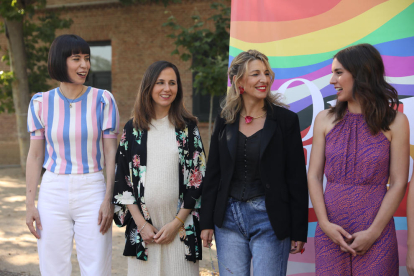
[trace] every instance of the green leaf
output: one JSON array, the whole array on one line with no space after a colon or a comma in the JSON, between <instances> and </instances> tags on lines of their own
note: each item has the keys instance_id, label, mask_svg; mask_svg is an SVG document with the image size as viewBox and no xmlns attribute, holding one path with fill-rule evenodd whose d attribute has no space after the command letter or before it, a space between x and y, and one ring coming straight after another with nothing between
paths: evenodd
<instances>
[{"instance_id":1,"label":"green leaf","mask_svg":"<svg viewBox=\"0 0 414 276\"><path fill-rule=\"evenodd\" d=\"M19 6L19 2L15 0L12 1L9 0L5 1L0 1L0 16L10 20L23 20L23 38L25 46L27 61L27 67L29 86L29 90L33 93L42 91L46 91L50 89L49 80L49 76L47 68L48 51L52 42L55 37L56 30L70 27L73 21L70 19L61 19L58 11L51 11L43 10L41 15L35 21L33 17L36 9L43 9L46 4L46 0L42 0L24 1L25 6ZM5 112L14 112L13 107L13 103L11 91L11 84L13 73L4 71L0 76L0 113ZM1 59L5 64L10 65L9 54L5 52ZM4 32L4 22L0 22L0 32Z\"/></svg>"}]
</instances>

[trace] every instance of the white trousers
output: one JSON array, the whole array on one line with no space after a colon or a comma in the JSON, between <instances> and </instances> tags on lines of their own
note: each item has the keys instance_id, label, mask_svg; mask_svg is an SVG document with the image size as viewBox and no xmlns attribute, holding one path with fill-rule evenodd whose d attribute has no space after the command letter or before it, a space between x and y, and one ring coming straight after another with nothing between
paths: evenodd
<instances>
[{"instance_id":1,"label":"white trousers","mask_svg":"<svg viewBox=\"0 0 414 276\"><path fill-rule=\"evenodd\" d=\"M71 261L71 254L73 246L73 238L75 238L77 250L77 256L82 276L102 276L111 275L112 239L112 228L103 236L99 231L98 218L100 206L103 201L106 189L104 177L102 172L76 175L58 175L46 170L41 183L38 201L38 209L43 230L40 230L40 238L38 242L38 247L40 271L43 276L70 276L72 268Z\"/></svg>"}]
</instances>

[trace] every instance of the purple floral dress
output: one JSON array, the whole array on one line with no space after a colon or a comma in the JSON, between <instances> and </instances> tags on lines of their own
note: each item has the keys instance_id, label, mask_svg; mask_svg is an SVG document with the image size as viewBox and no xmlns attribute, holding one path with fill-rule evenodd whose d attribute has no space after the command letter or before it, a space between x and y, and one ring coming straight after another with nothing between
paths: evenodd
<instances>
[{"instance_id":1,"label":"purple floral dress","mask_svg":"<svg viewBox=\"0 0 414 276\"><path fill-rule=\"evenodd\" d=\"M389 176L390 150L390 143L382 132L372 135L363 115L350 113L347 111L346 115L334 127L326 136L325 157L326 157L325 172L327 183L324 198L329 221L342 227L351 234L368 229L374 220L377 214L387 190L386 186ZM364 255L354 257L347 253L341 251L339 246L333 243L317 225L315 236L316 275L334 276L339 275L347 276L352 275L357 276L361 275L366 276L374 275L395 276L399 274L398 249L394 220L391 219L380 236Z\"/></svg>"}]
</instances>

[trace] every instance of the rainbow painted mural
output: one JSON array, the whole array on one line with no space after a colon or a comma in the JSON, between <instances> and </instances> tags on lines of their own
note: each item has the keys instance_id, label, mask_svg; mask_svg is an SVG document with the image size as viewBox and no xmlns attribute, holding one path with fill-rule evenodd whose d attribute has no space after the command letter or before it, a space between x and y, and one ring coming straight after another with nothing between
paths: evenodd
<instances>
[{"instance_id":1,"label":"rainbow painted mural","mask_svg":"<svg viewBox=\"0 0 414 276\"><path fill-rule=\"evenodd\" d=\"M401 104L399 110L407 115L411 128L410 177L411 179L414 155L414 0L252 0L232 0L230 51L230 62L238 53L251 49L259 50L268 56L276 78L271 91L285 94L285 102L290 105L290 109L298 113L300 120L305 156L309 161L313 132L313 122L316 115L322 110L335 103L336 91L330 83L332 58L335 53L346 47L361 43L370 43L380 51L386 67L386 78L398 91ZM288 275L305 276L314 275L314 250L313 239L316 226L316 217L310 204L308 241L304 255L292 255L289 260ZM400 275L408 275L405 268L407 246L406 197L395 215L399 247Z\"/></svg>"}]
</instances>

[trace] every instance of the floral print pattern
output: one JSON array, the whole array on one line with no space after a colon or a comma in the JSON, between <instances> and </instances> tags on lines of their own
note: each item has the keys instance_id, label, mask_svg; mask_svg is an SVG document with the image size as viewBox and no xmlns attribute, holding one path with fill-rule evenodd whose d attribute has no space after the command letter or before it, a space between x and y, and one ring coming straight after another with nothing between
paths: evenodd
<instances>
[{"instance_id":1,"label":"floral print pattern","mask_svg":"<svg viewBox=\"0 0 414 276\"><path fill-rule=\"evenodd\" d=\"M144 132L140 130L136 130L134 127L133 132L134 137L135 135L135 141L139 144L141 144L142 137L143 133Z\"/></svg>"},{"instance_id":2,"label":"floral print pattern","mask_svg":"<svg viewBox=\"0 0 414 276\"><path fill-rule=\"evenodd\" d=\"M123 133L121 137L120 143L120 147L121 146L125 148L125 152L128 148L128 141L126 141L126 132L124 128Z\"/></svg>"},{"instance_id":3,"label":"floral print pattern","mask_svg":"<svg viewBox=\"0 0 414 276\"><path fill-rule=\"evenodd\" d=\"M117 165L114 190L114 194L112 202L116 205L114 220L118 227L126 226L126 230L125 234L126 242L124 252L124 256L134 256L138 259L146 261L148 258L148 253L145 244L137 230L137 227L133 219L126 206L128 204L137 204L140 211L147 222L152 224L151 217L145 204L145 186L147 153L146 148L148 135L146 131L136 130L133 126L132 119L125 126L118 149L117 156ZM176 129L176 136L180 169L179 197L177 200L177 214L181 208L192 209L191 213L187 218L184 226L179 231L180 240L185 243L185 258L189 261L195 262L201 259L201 245L199 221L199 210L201 206L201 188L206 169L206 161L199 131L195 124L188 124L183 130Z\"/></svg>"},{"instance_id":4,"label":"floral print pattern","mask_svg":"<svg viewBox=\"0 0 414 276\"><path fill-rule=\"evenodd\" d=\"M140 158L138 154L137 154L133 156L133 165L135 168L139 168L140 164Z\"/></svg>"}]
</instances>

